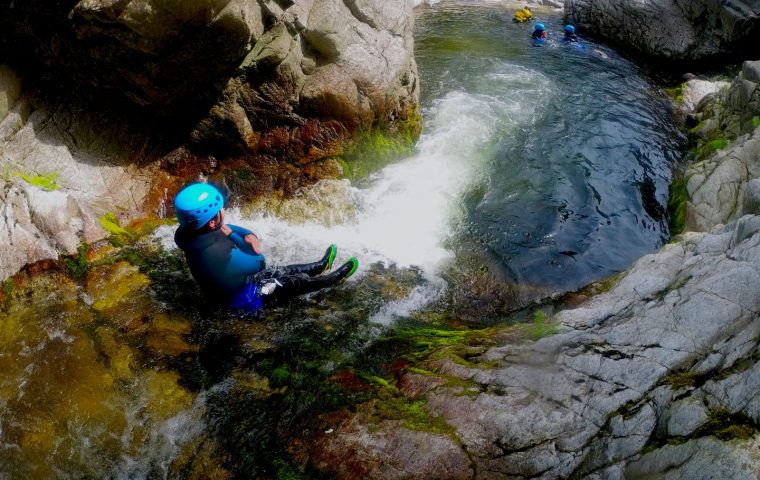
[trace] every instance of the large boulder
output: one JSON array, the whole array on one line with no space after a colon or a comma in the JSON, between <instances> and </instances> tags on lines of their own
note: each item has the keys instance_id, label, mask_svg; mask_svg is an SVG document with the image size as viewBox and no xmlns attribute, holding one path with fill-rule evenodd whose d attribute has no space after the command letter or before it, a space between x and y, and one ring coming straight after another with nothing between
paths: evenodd
<instances>
[{"instance_id":1,"label":"large boulder","mask_svg":"<svg viewBox=\"0 0 760 480\"><path fill-rule=\"evenodd\" d=\"M261 136L274 127L299 128L313 120L339 120L344 129L384 122L390 124L416 108L418 93L416 65L413 56L413 27L412 0L304 0L281 2L266 0L207 0L190 2L171 0L82 0L57 3L54 9L39 1L5 3L0 10L0 51L15 63L35 67L51 74L119 92L161 114L196 121L209 114L194 136L201 139L235 136L227 142L256 147ZM320 132L329 135L342 130L333 126Z\"/></svg>"},{"instance_id":2,"label":"large boulder","mask_svg":"<svg viewBox=\"0 0 760 480\"><path fill-rule=\"evenodd\" d=\"M72 0L53 3L32 0L27 2L0 2L0 59L14 67L0 66L0 167L4 173L0 186L5 218L1 225L0 280L28 263L74 253L78 245L107 235L98 219L110 211L128 218L141 214L172 216L170 197L186 180L209 176L237 195L289 195L302 186L340 175L341 167L335 159L358 134L377 127L408 141L420 133L419 86L413 52L413 0L199 0Z\"/></svg>"},{"instance_id":3,"label":"large boulder","mask_svg":"<svg viewBox=\"0 0 760 480\"><path fill-rule=\"evenodd\" d=\"M756 1L746 0L719 1L715 0L654 0L650 1L608 0L565 0L565 13L569 20L578 26L598 36L607 38L645 54L662 59L685 61L694 61L731 54L749 53L760 40L760 6Z\"/></svg>"},{"instance_id":4,"label":"large boulder","mask_svg":"<svg viewBox=\"0 0 760 480\"><path fill-rule=\"evenodd\" d=\"M726 223L741 216L752 205L747 188L750 181L760 177L760 129L756 129L754 135L747 134L735 140L724 149L689 167L686 172L687 190L689 197L686 219L686 229L693 231L708 231L716 225ZM746 200L747 206L743 206Z\"/></svg>"},{"instance_id":5,"label":"large boulder","mask_svg":"<svg viewBox=\"0 0 760 480\"><path fill-rule=\"evenodd\" d=\"M552 318L560 332L531 343L495 346L465 362L455 358L436 359L428 365L427 388L415 390L414 396L431 418L449 425L451 432L415 445L414 451L395 458L393 478L415 478L417 466L440 461L439 445L454 440L461 450L448 453L449 465L457 458L470 458L473 479L530 478L758 478L757 427L760 421L758 345L760 296L760 216L746 216L709 234L692 232L658 253L642 257L611 289L575 309L562 311ZM328 470L339 479L353 477L339 466L388 455L387 445L395 445L413 434L385 420L368 427L360 414L342 419L335 417L332 429L321 437L311 459L314 465ZM467 473L439 462L440 468L428 474L440 479L461 479ZM366 462L362 478L383 478L387 468L380 462ZM398 386L405 390L410 383L401 378ZM331 458L341 458L341 465L329 464ZM436 436L429 432L417 436Z\"/></svg>"}]
</instances>

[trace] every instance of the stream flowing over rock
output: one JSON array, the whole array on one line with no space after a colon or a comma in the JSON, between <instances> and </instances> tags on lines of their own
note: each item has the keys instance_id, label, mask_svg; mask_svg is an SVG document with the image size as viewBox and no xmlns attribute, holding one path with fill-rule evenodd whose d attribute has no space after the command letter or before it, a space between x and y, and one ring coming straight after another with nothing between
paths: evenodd
<instances>
[{"instance_id":1,"label":"stream flowing over rock","mask_svg":"<svg viewBox=\"0 0 760 480\"><path fill-rule=\"evenodd\" d=\"M287 1L208 0L192 2L157 0L83 0L59 2L0 2L0 195L3 200L3 216L0 225L0 280L12 275L26 264L74 253L81 242L90 242L107 235L98 219L110 211L127 220L142 215L172 215L167 201L186 180L222 174L226 167L243 173L217 179L232 190L247 190L246 195L281 193L288 196L303 185L339 175L342 167L333 159L360 133L374 127L413 140L422 128L418 110L419 86L413 52L412 0L309 0ZM252 187L241 180L255 175L258 181Z\"/></svg>"},{"instance_id":2,"label":"stream flowing over rock","mask_svg":"<svg viewBox=\"0 0 760 480\"><path fill-rule=\"evenodd\" d=\"M429 478L445 479L568 478L616 479L633 478L693 479L724 478L756 479L760 477L760 444L757 434L760 423L760 316L760 228L759 203L760 128L749 119L757 117L757 62L747 62L734 82L707 88L697 82L685 87L701 91L703 96L685 91L702 113L692 113L719 132L734 131L735 141L688 168L690 229L657 252L641 258L624 274L608 282L613 286L575 308L560 311L549 320L557 333L532 342L516 343L509 333L493 340L497 345L464 360L450 355L423 365L427 372L408 370L398 380L397 386L405 397L423 404L429 417L452 427L449 434L409 430L390 419L378 421L373 403L364 404L352 415L338 414L323 420L332 429L318 441L310 462L340 478ZM413 452L399 455L397 445L409 445Z\"/></svg>"},{"instance_id":3,"label":"stream flowing over rock","mask_svg":"<svg viewBox=\"0 0 760 480\"><path fill-rule=\"evenodd\" d=\"M693 61L739 52L751 52L760 41L760 5L757 1L671 0L638 1L616 0L565 0L565 13L570 21L596 35L610 39L645 54L662 59Z\"/></svg>"}]
</instances>

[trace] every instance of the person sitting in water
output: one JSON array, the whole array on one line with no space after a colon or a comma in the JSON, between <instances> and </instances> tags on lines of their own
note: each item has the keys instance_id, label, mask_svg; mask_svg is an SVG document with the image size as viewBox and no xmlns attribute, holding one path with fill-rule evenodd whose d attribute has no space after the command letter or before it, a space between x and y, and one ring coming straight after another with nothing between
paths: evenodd
<instances>
[{"instance_id":1,"label":"person sitting in water","mask_svg":"<svg viewBox=\"0 0 760 480\"><path fill-rule=\"evenodd\" d=\"M575 28L573 25L569 24L564 26L564 36L562 39L563 42L578 42L578 38L575 32Z\"/></svg>"},{"instance_id":2,"label":"person sitting in water","mask_svg":"<svg viewBox=\"0 0 760 480\"><path fill-rule=\"evenodd\" d=\"M515 12L514 17L514 21L520 23L528 21L532 18L532 12L526 4L523 8Z\"/></svg>"},{"instance_id":3,"label":"person sitting in water","mask_svg":"<svg viewBox=\"0 0 760 480\"><path fill-rule=\"evenodd\" d=\"M358 260L353 257L335 271L326 275L319 275L331 269L337 248L334 244L330 245L322 258L317 262L268 268L261 247L261 240L252 232L244 228L226 223L223 197L216 188L209 184L197 183L185 187L175 196L174 206L179 225L175 233L174 242L183 251L192 276L207 296L211 299L234 308L253 311L290 300L298 296L343 282L358 269Z\"/></svg>"},{"instance_id":4,"label":"person sitting in water","mask_svg":"<svg viewBox=\"0 0 760 480\"><path fill-rule=\"evenodd\" d=\"M534 40L545 40L547 37L547 33L545 27L542 23L539 22L535 24L534 30L532 33L531 38Z\"/></svg>"}]
</instances>

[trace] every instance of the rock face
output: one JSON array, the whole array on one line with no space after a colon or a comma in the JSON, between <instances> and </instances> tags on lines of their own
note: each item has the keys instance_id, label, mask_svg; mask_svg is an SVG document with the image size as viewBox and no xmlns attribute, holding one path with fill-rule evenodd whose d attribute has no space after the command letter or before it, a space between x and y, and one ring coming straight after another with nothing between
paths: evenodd
<instances>
[{"instance_id":1,"label":"rock face","mask_svg":"<svg viewBox=\"0 0 760 480\"><path fill-rule=\"evenodd\" d=\"M756 1L736 1L720 2L712 0L659 0L649 1L605 0L565 0L565 13L569 20L582 28L649 55L663 59L691 61L748 51L760 40L760 7Z\"/></svg>"},{"instance_id":2,"label":"rock face","mask_svg":"<svg viewBox=\"0 0 760 480\"><path fill-rule=\"evenodd\" d=\"M691 233L657 253L641 258L614 288L578 308L560 312L554 318L562 332L532 343L491 348L468 366L446 359L429 366L443 382L434 382L421 396L431 417L442 417L454 430L454 438L462 451L448 454L449 464L457 458L469 458L473 475L440 462L440 468L427 474L438 479L574 478L757 478L760 474L756 424L760 424L758 344L760 292L760 216L746 216L711 233ZM410 433L382 422L372 435L358 425L355 417L334 429L316 454L316 465L323 465L323 459L344 457L381 458L389 445L401 442ZM404 471L395 471L392 478L415 478L415 465L432 465L439 451L417 445ZM383 464L366 464L365 478L384 478ZM452 378L475 385L475 394L465 392ZM337 469L337 478L352 478ZM446 436L428 446L446 442Z\"/></svg>"},{"instance_id":3,"label":"rock face","mask_svg":"<svg viewBox=\"0 0 760 480\"><path fill-rule=\"evenodd\" d=\"M339 164L333 159L356 132L376 128L414 138L422 127L417 108L419 89L414 58L412 0L207 0L190 2L161 0L92 0L47 2L0 2L0 57L15 67L0 66L0 164L5 174L0 183L5 220L0 225L0 280L27 264L75 252L78 243L104 237L98 218L109 210L130 217L140 213L167 214L165 201L185 180L214 175L230 189L255 176L257 193L291 193L301 185L341 174ZM224 167L244 172L229 179L223 176ZM39 187L54 177L54 190ZM22 94L20 75L22 71L28 94Z\"/></svg>"},{"instance_id":4,"label":"rock face","mask_svg":"<svg viewBox=\"0 0 760 480\"><path fill-rule=\"evenodd\" d=\"M742 71L731 84L712 97L701 102L695 118L701 122L694 130L707 147L717 144L718 152L689 167L685 175L690 199L687 209L686 226L689 230L706 231L718 224L726 223L746 213L755 213L756 207L753 198L757 195L755 183L749 181L760 177L760 131L756 128L760 123L760 61L744 62ZM729 145L726 140L733 140Z\"/></svg>"},{"instance_id":5,"label":"rock face","mask_svg":"<svg viewBox=\"0 0 760 480\"><path fill-rule=\"evenodd\" d=\"M33 96L19 96L20 79L9 68L0 69L0 99L7 98L10 108L0 123L0 279L12 275L27 264L43 260L57 260L60 254L74 255L81 242L91 242L102 238L107 234L98 219L106 213L140 212L146 199L156 170L155 166L141 166L144 159L156 156L147 145L150 141L149 132L132 129L114 122L112 118L78 103L64 102L53 107L46 103L38 103Z\"/></svg>"},{"instance_id":6,"label":"rock face","mask_svg":"<svg viewBox=\"0 0 760 480\"><path fill-rule=\"evenodd\" d=\"M93 85L122 92L132 100L165 115L209 116L196 129L195 140L220 140L235 146L258 147L262 136L275 127L283 127L290 137L303 137L310 132L290 131L307 128L334 137L346 130L379 122L391 123L416 107L419 92L413 52L412 0L375 1L369 0L306 0L290 1L208 0L189 2L158 0L83 0L58 3L56 8L48 8L44 2L13 2L0 8L6 53L18 63L31 63ZM323 123L329 120L339 120L337 125Z\"/></svg>"}]
</instances>

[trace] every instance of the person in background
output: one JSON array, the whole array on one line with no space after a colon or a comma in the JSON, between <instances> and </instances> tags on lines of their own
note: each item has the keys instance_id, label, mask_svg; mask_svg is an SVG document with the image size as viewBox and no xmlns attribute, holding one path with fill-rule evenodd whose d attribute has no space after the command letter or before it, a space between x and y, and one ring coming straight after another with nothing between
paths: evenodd
<instances>
[{"instance_id":1,"label":"person in background","mask_svg":"<svg viewBox=\"0 0 760 480\"><path fill-rule=\"evenodd\" d=\"M564 26L564 36L562 39L563 42L577 42L578 38L575 32L575 28L573 25L569 24Z\"/></svg>"},{"instance_id":2,"label":"person in background","mask_svg":"<svg viewBox=\"0 0 760 480\"><path fill-rule=\"evenodd\" d=\"M538 22L535 25L534 30L531 35L532 40L545 40L547 37L547 33L545 27L542 23Z\"/></svg>"},{"instance_id":3,"label":"person in background","mask_svg":"<svg viewBox=\"0 0 760 480\"><path fill-rule=\"evenodd\" d=\"M520 23L528 21L532 19L532 12L526 4L523 8L515 12L514 17L514 21Z\"/></svg>"},{"instance_id":4,"label":"person in background","mask_svg":"<svg viewBox=\"0 0 760 480\"><path fill-rule=\"evenodd\" d=\"M328 247L321 260L311 263L267 268L259 239L252 231L225 222L224 200L220 192L210 184L196 183L185 187L176 195L174 203L176 216L180 224L175 233L174 241L184 253L190 272L205 294L213 302L248 311L258 311L265 307L281 303L302 295L341 283L358 269L358 260L353 257L335 271L326 275L320 275L331 269L338 248L333 244Z\"/></svg>"}]
</instances>

